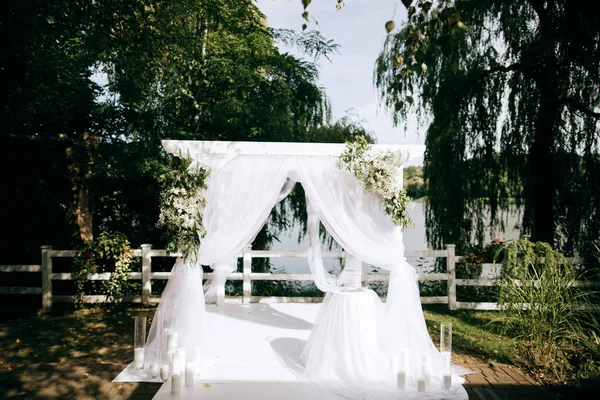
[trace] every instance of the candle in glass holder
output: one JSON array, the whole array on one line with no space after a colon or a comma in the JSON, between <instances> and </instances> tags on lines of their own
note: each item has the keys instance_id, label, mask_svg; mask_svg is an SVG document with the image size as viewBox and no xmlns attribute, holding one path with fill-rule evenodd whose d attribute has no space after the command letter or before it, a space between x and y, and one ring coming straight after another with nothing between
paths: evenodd
<instances>
[{"instance_id":1,"label":"candle in glass holder","mask_svg":"<svg viewBox=\"0 0 600 400\"><path fill-rule=\"evenodd\" d=\"M189 362L187 364L186 362L185 373L185 386L191 386L193 385L194 375L194 367L193 363Z\"/></svg>"},{"instance_id":2,"label":"candle in glass holder","mask_svg":"<svg viewBox=\"0 0 600 400\"><path fill-rule=\"evenodd\" d=\"M193 356L194 370L194 374L198 375L200 373L201 357L201 349L198 345L193 348Z\"/></svg>"},{"instance_id":3,"label":"candle in glass holder","mask_svg":"<svg viewBox=\"0 0 600 400\"><path fill-rule=\"evenodd\" d=\"M146 335L146 317L140 316L134 316L134 364L136 369L144 369L144 351Z\"/></svg>"},{"instance_id":4,"label":"candle in glass holder","mask_svg":"<svg viewBox=\"0 0 600 400\"><path fill-rule=\"evenodd\" d=\"M181 363L180 359L179 354L175 353L174 355L173 353L171 364L171 374L173 375L177 374L181 374Z\"/></svg>"},{"instance_id":5,"label":"candle in glass holder","mask_svg":"<svg viewBox=\"0 0 600 400\"><path fill-rule=\"evenodd\" d=\"M400 370L409 373L410 367L410 358L409 353L407 349L403 348L399 350L399 357L400 355L399 366Z\"/></svg>"},{"instance_id":6,"label":"candle in glass holder","mask_svg":"<svg viewBox=\"0 0 600 400\"><path fill-rule=\"evenodd\" d=\"M452 375L450 374L444 374L443 377L443 383L442 381L443 389L446 390L451 390L452 382Z\"/></svg>"},{"instance_id":7,"label":"candle in glass holder","mask_svg":"<svg viewBox=\"0 0 600 400\"><path fill-rule=\"evenodd\" d=\"M448 373L451 372L451 353L449 352L442 352L441 355L442 355L443 363L443 371L444 373Z\"/></svg>"},{"instance_id":8,"label":"candle in glass holder","mask_svg":"<svg viewBox=\"0 0 600 400\"><path fill-rule=\"evenodd\" d=\"M134 362L136 369L143 369L144 367L144 347L134 348Z\"/></svg>"},{"instance_id":9,"label":"candle in glass holder","mask_svg":"<svg viewBox=\"0 0 600 400\"><path fill-rule=\"evenodd\" d=\"M159 373L159 369L157 364L153 363L151 363L149 367L149 373L151 378L155 378L157 377Z\"/></svg>"},{"instance_id":10,"label":"candle in glass holder","mask_svg":"<svg viewBox=\"0 0 600 400\"><path fill-rule=\"evenodd\" d=\"M452 353L452 323L440 323L440 351L443 353Z\"/></svg>"},{"instance_id":11,"label":"candle in glass holder","mask_svg":"<svg viewBox=\"0 0 600 400\"><path fill-rule=\"evenodd\" d=\"M177 355L179 356L180 362L182 367L186 365L186 353L184 348L182 347L180 347L177 351Z\"/></svg>"},{"instance_id":12,"label":"candle in glass holder","mask_svg":"<svg viewBox=\"0 0 600 400\"><path fill-rule=\"evenodd\" d=\"M167 352L174 352L177 350L178 344L178 336L177 332L172 331L174 332L168 332L167 337Z\"/></svg>"}]
</instances>

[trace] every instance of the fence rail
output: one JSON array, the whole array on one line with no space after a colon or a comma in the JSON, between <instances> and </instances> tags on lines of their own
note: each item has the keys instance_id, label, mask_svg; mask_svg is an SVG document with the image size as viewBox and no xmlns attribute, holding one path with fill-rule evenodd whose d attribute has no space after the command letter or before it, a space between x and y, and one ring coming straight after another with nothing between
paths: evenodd
<instances>
[{"instance_id":1,"label":"fence rail","mask_svg":"<svg viewBox=\"0 0 600 400\"><path fill-rule=\"evenodd\" d=\"M252 281L312 281L312 274L282 273L257 273L251 271L252 258L307 258L307 251L276 251L252 250L248 247L240 256L243 261L243 271L228 274L227 280L242 281L242 296L227 296L227 302L253 303L258 302L286 302L309 303L320 302L323 297L306 297L252 296ZM406 258L430 258L437 257L446 258L447 272L441 273L418 273L418 281L447 281L447 296L426 296L421 298L422 304L448 304L450 310L462 309L481 310L498 310L498 304L491 302L457 302L457 286L488 287L495 285L496 279L456 279L456 263L462 261L463 257L455 255L455 245L447 245L445 250L405 251ZM71 273L61 273L53 272L53 258L72 258L77 256L78 250L53 250L51 246L41 246L41 265L0 265L0 273L24 272L29 273L42 273L42 287L0 287L0 294L12 294L42 295L42 311L50 311L53 303L73 303L73 296L53 295L53 281L72 280ZM142 281L142 295L124 296L123 301L147 304L159 302L161 297L152 295L152 280L164 280L169 279L171 272L152 272L152 257L175 257L179 254L169 254L164 250L151 248L151 244L143 244L140 249L134 249L134 256L142 259L141 272L129 272L129 279ZM390 276L386 274L363 274L363 283L388 281ZM82 300L87 303L98 303L107 300L105 295L86 295ZM111 273L91 274L88 279L94 281L110 279ZM345 252L323 252L323 257L334 258L345 258ZM217 305L223 304L226 300L224 291L217 293ZM205 273L204 277L208 279L212 278L212 273Z\"/></svg>"}]
</instances>

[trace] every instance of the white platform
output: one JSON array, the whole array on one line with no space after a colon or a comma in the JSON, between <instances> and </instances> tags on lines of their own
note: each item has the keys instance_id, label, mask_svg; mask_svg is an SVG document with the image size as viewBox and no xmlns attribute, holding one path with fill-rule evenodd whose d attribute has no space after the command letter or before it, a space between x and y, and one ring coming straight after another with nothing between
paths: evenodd
<instances>
[{"instance_id":1,"label":"white platform","mask_svg":"<svg viewBox=\"0 0 600 400\"><path fill-rule=\"evenodd\" d=\"M182 386L180 394L171 394L171 381L164 383L155 395L154 400L204 399L209 400L239 399L250 400L290 399L341 400L342 396L302 380L299 375L303 372L303 367L300 363L300 355L308 339L321 304L227 304L218 308L213 305L207 305L206 323L208 350L207 361L202 365L200 375L196 376L194 385L190 387ZM468 398L465 389L459 384L450 392L433 391L416 397L415 393L397 394L390 397L388 393L379 393L364 397L375 400L408 399L430 400L444 398ZM144 373L135 370L130 366L119 375L119 381L131 381L153 381L149 378L144 379Z\"/></svg>"},{"instance_id":2,"label":"white platform","mask_svg":"<svg viewBox=\"0 0 600 400\"><path fill-rule=\"evenodd\" d=\"M309 336L319 308L320 304L253 304L247 305L227 304L218 308L213 305L207 305L206 319L208 351L207 361L202 366L200 375L196 377L195 385L191 387L183 387L180 394L172 395L169 381L161 387L154 399L185 399L189 398L214 399L265 399L342 399L330 392L302 382L296 374L300 372L299 360L301 352Z\"/></svg>"}]
</instances>

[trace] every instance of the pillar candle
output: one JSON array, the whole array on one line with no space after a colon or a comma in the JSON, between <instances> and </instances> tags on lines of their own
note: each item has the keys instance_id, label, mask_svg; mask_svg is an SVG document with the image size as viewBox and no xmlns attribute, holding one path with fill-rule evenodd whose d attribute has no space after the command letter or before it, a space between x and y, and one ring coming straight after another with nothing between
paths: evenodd
<instances>
[{"instance_id":1,"label":"pillar candle","mask_svg":"<svg viewBox=\"0 0 600 400\"><path fill-rule=\"evenodd\" d=\"M186 362L185 373L185 386L191 386L193 385L194 375L194 367L193 363L189 362L187 364Z\"/></svg>"},{"instance_id":2,"label":"pillar candle","mask_svg":"<svg viewBox=\"0 0 600 400\"><path fill-rule=\"evenodd\" d=\"M452 375L450 374L444 374L443 377L443 388L446 390L451 390L452 382Z\"/></svg>"},{"instance_id":3,"label":"pillar candle","mask_svg":"<svg viewBox=\"0 0 600 400\"><path fill-rule=\"evenodd\" d=\"M179 374L173 374L172 377L172 385L171 392L172 394L176 394L180 393L181 389L181 375Z\"/></svg>"},{"instance_id":4,"label":"pillar candle","mask_svg":"<svg viewBox=\"0 0 600 400\"><path fill-rule=\"evenodd\" d=\"M169 366L167 365L163 365L160 370L160 377L162 381L167 381L169 377Z\"/></svg>"},{"instance_id":5,"label":"pillar candle","mask_svg":"<svg viewBox=\"0 0 600 400\"><path fill-rule=\"evenodd\" d=\"M417 392L425 392L426 388L425 379L421 378L418 378L417 381Z\"/></svg>"},{"instance_id":6,"label":"pillar candle","mask_svg":"<svg viewBox=\"0 0 600 400\"><path fill-rule=\"evenodd\" d=\"M406 387L406 376L407 378L406 372L402 371L397 373L397 387L398 391L405 391Z\"/></svg>"},{"instance_id":7,"label":"pillar candle","mask_svg":"<svg viewBox=\"0 0 600 400\"><path fill-rule=\"evenodd\" d=\"M134 348L134 361L136 369L143 369L144 367L144 347Z\"/></svg>"},{"instance_id":8,"label":"pillar candle","mask_svg":"<svg viewBox=\"0 0 600 400\"><path fill-rule=\"evenodd\" d=\"M179 374L181 374L181 363L179 355L177 353L172 356L172 364L171 371L172 375Z\"/></svg>"}]
</instances>

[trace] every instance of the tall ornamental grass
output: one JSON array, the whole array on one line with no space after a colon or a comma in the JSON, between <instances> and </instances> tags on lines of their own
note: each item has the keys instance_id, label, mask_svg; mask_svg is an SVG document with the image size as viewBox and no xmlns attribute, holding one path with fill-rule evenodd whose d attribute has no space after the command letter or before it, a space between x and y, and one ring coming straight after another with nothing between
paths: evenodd
<instances>
[{"instance_id":1,"label":"tall ornamental grass","mask_svg":"<svg viewBox=\"0 0 600 400\"><path fill-rule=\"evenodd\" d=\"M509 316L507 326L524 344L523 354L525 363L541 378L564 382L587 377L600 369L599 338L598 334L600 330L596 313L592 303L593 287L576 284L580 275L571 263L560 253L552 249L550 245L542 242L534 243L525 238L509 242L500 250L503 256L503 266L499 286L499 303Z\"/></svg>"}]
</instances>

